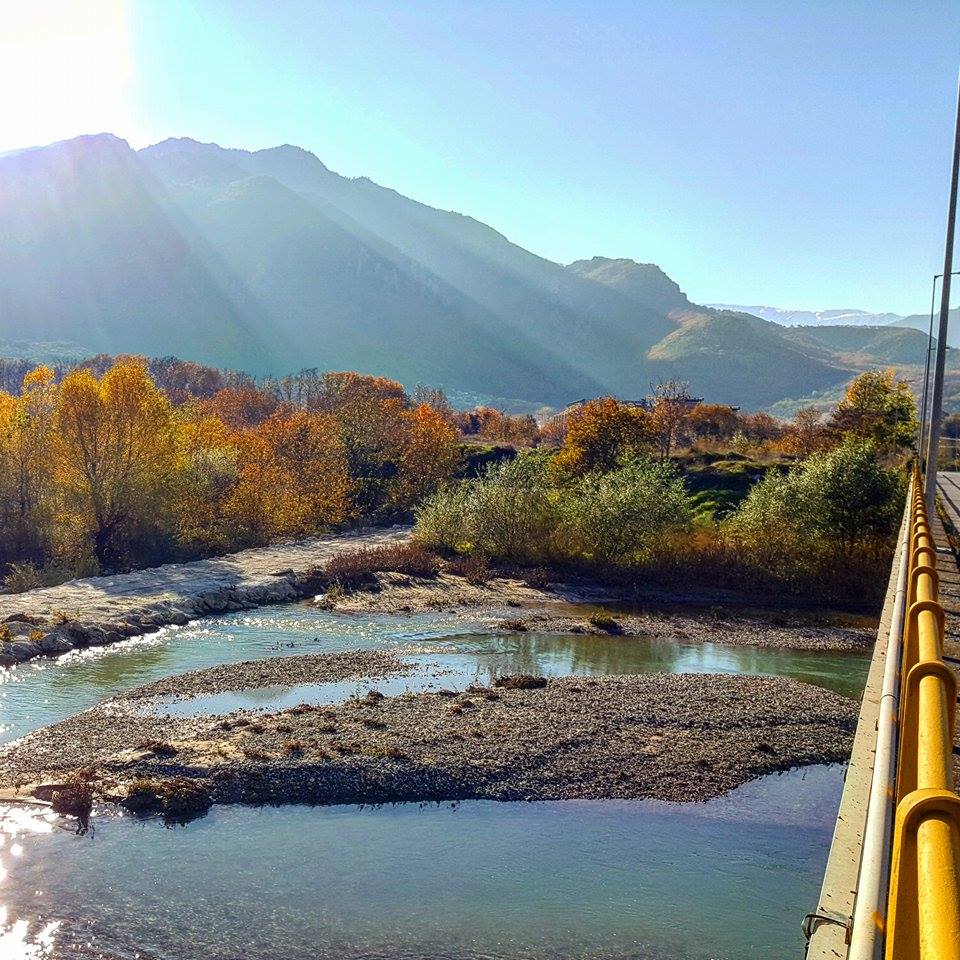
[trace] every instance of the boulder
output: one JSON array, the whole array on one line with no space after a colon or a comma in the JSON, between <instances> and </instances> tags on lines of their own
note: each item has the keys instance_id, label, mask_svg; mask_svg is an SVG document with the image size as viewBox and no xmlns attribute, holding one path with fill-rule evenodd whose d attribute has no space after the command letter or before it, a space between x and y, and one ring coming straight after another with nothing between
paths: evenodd
<instances>
[{"instance_id":1,"label":"boulder","mask_svg":"<svg viewBox=\"0 0 960 960\"><path fill-rule=\"evenodd\" d=\"M74 645L72 641L55 629L54 631L44 636L39 642L39 647L44 654L51 656L59 655L70 651L74 649Z\"/></svg>"},{"instance_id":2,"label":"boulder","mask_svg":"<svg viewBox=\"0 0 960 960\"><path fill-rule=\"evenodd\" d=\"M31 659L40 655L41 649L38 643L28 640L15 640L10 646L9 650L18 663Z\"/></svg>"},{"instance_id":3,"label":"boulder","mask_svg":"<svg viewBox=\"0 0 960 960\"><path fill-rule=\"evenodd\" d=\"M26 620L7 620L3 625L8 632L10 637L16 638L19 637L29 637L38 627L33 623Z\"/></svg>"}]
</instances>

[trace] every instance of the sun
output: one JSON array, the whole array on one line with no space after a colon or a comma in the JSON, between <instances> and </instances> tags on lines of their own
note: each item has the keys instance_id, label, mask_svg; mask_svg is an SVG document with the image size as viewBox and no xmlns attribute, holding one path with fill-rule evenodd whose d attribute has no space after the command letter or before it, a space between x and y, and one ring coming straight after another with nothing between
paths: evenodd
<instances>
[{"instance_id":1,"label":"sun","mask_svg":"<svg viewBox=\"0 0 960 960\"><path fill-rule=\"evenodd\" d=\"M0 0L0 151L47 143L84 133L111 132L129 137L133 121L129 94L132 72L127 10L125 0Z\"/></svg>"}]
</instances>

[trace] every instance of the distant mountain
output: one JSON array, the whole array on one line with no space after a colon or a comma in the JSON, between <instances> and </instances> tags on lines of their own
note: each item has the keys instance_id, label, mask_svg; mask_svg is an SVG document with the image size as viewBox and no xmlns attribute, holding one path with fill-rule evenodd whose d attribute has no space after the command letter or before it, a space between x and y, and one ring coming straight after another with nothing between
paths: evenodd
<instances>
[{"instance_id":1,"label":"distant mountain","mask_svg":"<svg viewBox=\"0 0 960 960\"><path fill-rule=\"evenodd\" d=\"M930 319L929 314L915 314L898 318L893 325L897 327L903 327L921 331L926 337L930 328ZM960 308L954 308L950 310L947 343L952 347L960 347ZM934 318L934 333L938 333L939 323L939 311Z\"/></svg>"},{"instance_id":2,"label":"distant mountain","mask_svg":"<svg viewBox=\"0 0 960 960\"><path fill-rule=\"evenodd\" d=\"M877 326L893 323L900 319L899 315L892 313L875 313L854 309L833 309L818 311L796 310L767 306L751 306L720 304L709 304L716 309L750 314L784 326L866 325Z\"/></svg>"},{"instance_id":3,"label":"distant mountain","mask_svg":"<svg viewBox=\"0 0 960 960\"><path fill-rule=\"evenodd\" d=\"M751 315L726 311L692 312L683 317L677 329L652 349L650 358L657 362L663 373L690 381L695 390L714 402L763 408L785 398L800 396L834 387L849 380L852 370L825 351L804 349L804 345L793 343L780 326Z\"/></svg>"},{"instance_id":4,"label":"distant mountain","mask_svg":"<svg viewBox=\"0 0 960 960\"><path fill-rule=\"evenodd\" d=\"M269 353L262 318L253 302L238 302L239 289L218 266L215 253L191 236L176 205L125 142L105 133L0 157L0 337L20 340L75 341L94 351L166 353L178 351L204 361L247 367L263 366Z\"/></svg>"},{"instance_id":5,"label":"distant mountain","mask_svg":"<svg viewBox=\"0 0 960 960\"><path fill-rule=\"evenodd\" d=\"M698 307L657 265L600 257L561 265L534 255L474 218L429 207L364 178L342 178L307 151L289 145L251 152L174 138L135 153L123 140L106 133L0 156L0 340L66 342L86 350L176 355L259 374L303 368L356 369L469 394L553 404L604 393L637 398L661 378L678 376L707 398L753 408L842 387L864 364L911 363L912 340L873 334L855 342L836 332L810 339L748 311Z\"/></svg>"},{"instance_id":6,"label":"distant mountain","mask_svg":"<svg viewBox=\"0 0 960 960\"><path fill-rule=\"evenodd\" d=\"M838 326L796 327L788 329L786 336L800 346L819 347L835 357L840 356L848 362L861 365L881 362L896 366L924 365L929 341L925 330L923 334L916 330L897 326Z\"/></svg>"}]
</instances>

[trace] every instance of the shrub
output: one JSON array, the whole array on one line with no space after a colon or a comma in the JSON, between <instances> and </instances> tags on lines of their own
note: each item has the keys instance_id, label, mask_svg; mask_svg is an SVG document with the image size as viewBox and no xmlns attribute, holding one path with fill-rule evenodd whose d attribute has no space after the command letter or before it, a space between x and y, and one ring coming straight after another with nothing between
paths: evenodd
<instances>
[{"instance_id":1,"label":"shrub","mask_svg":"<svg viewBox=\"0 0 960 960\"><path fill-rule=\"evenodd\" d=\"M492 578L492 572L486 557L478 554L456 557L447 564L446 571L451 574L462 577L471 585L478 586L486 584Z\"/></svg>"},{"instance_id":2,"label":"shrub","mask_svg":"<svg viewBox=\"0 0 960 960\"><path fill-rule=\"evenodd\" d=\"M543 459L530 454L489 467L478 480L447 489L429 499L418 511L415 537L422 545L483 554L492 557L514 560L535 560L549 554L557 522L557 513Z\"/></svg>"},{"instance_id":3,"label":"shrub","mask_svg":"<svg viewBox=\"0 0 960 960\"><path fill-rule=\"evenodd\" d=\"M564 552L606 564L621 564L649 550L656 538L689 525L692 516L690 503L683 482L670 465L642 459L632 459L610 473L590 473L564 494L560 502L562 521L558 537Z\"/></svg>"},{"instance_id":4,"label":"shrub","mask_svg":"<svg viewBox=\"0 0 960 960\"><path fill-rule=\"evenodd\" d=\"M452 551L464 546L468 533L465 517L470 491L470 485L464 482L446 487L425 501L416 511L415 541L427 548Z\"/></svg>"},{"instance_id":5,"label":"shrub","mask_svg":"<svg viewBox=\"0 0 960 960\"><path fill-rule=\"evenodd\" d=\"M39 566L29 561L19 562L11 562L8 566L8 571L3 581L5 589L11 593L19 593L43 587L55 586L75 578L95 575L99 571L96 563L90 558L73 562L55 561Z\"/></svg>"},{"instance_id":6,"label":"shrub","mask_svg":"<svg viewBox=\"0 0 960 960\"><path fill-rule=\"evenodd\" d=\"M732 529L755 542L771 539L808 541L820 539L848 548L859 541L884 539L894 532L904 494L903 481L892 471L881 467L873 445L848 438L839 446L827 452L816 454L784 475L771 472L751 490L741 507L731 519Z\"/></svg>"},{"instance_id":7,"label":"shrub","mask_svg":"<svg viewBox=\"0 0 960 960\"><path fill-rule=\"evenodd\" d=\"M392 544L341 553L329 560L324 569L326 576L332 581L343 586L355 586L371 579L377 572L395 572L417 577L431 578L436 576L440 567L439 558L417 543Z\"/></svg>"}]
</instances>

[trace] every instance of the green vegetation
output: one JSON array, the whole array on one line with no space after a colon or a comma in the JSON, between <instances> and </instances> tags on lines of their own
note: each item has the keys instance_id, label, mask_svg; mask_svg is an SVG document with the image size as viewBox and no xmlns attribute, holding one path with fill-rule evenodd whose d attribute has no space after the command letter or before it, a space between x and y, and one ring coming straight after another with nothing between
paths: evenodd
<instances>
[{"instance_id":1,"label":"green vegetation","mask_svg":"<svg viewBox=\"0 0 960 960\"><path fill-rule=\"evenodd\" d=\"M749 423L752 439L740 428L727 439L725 451L687 452L676 460L667 459L657 436L657 414L605 400L583 406L569 425L564 443L553 457L533 451L487 468L477 479L454 482L427 499L416 511L415 538L426 548L499 562L554 565L638 585L652 581L761 590L772 587L795 594L816 587L820 594L843 600L845 592L866 599L880 595L906 486L900 458L908 451L916 418L909 393L887 373L867 373L852 384L835 412L825 421L815 411L801 411L788 427L762 421ZM678 437L690 428L684 415L670 426ZM751 456L728 449L736 444L751 451Z\"/></svg>"}]
</instances>

